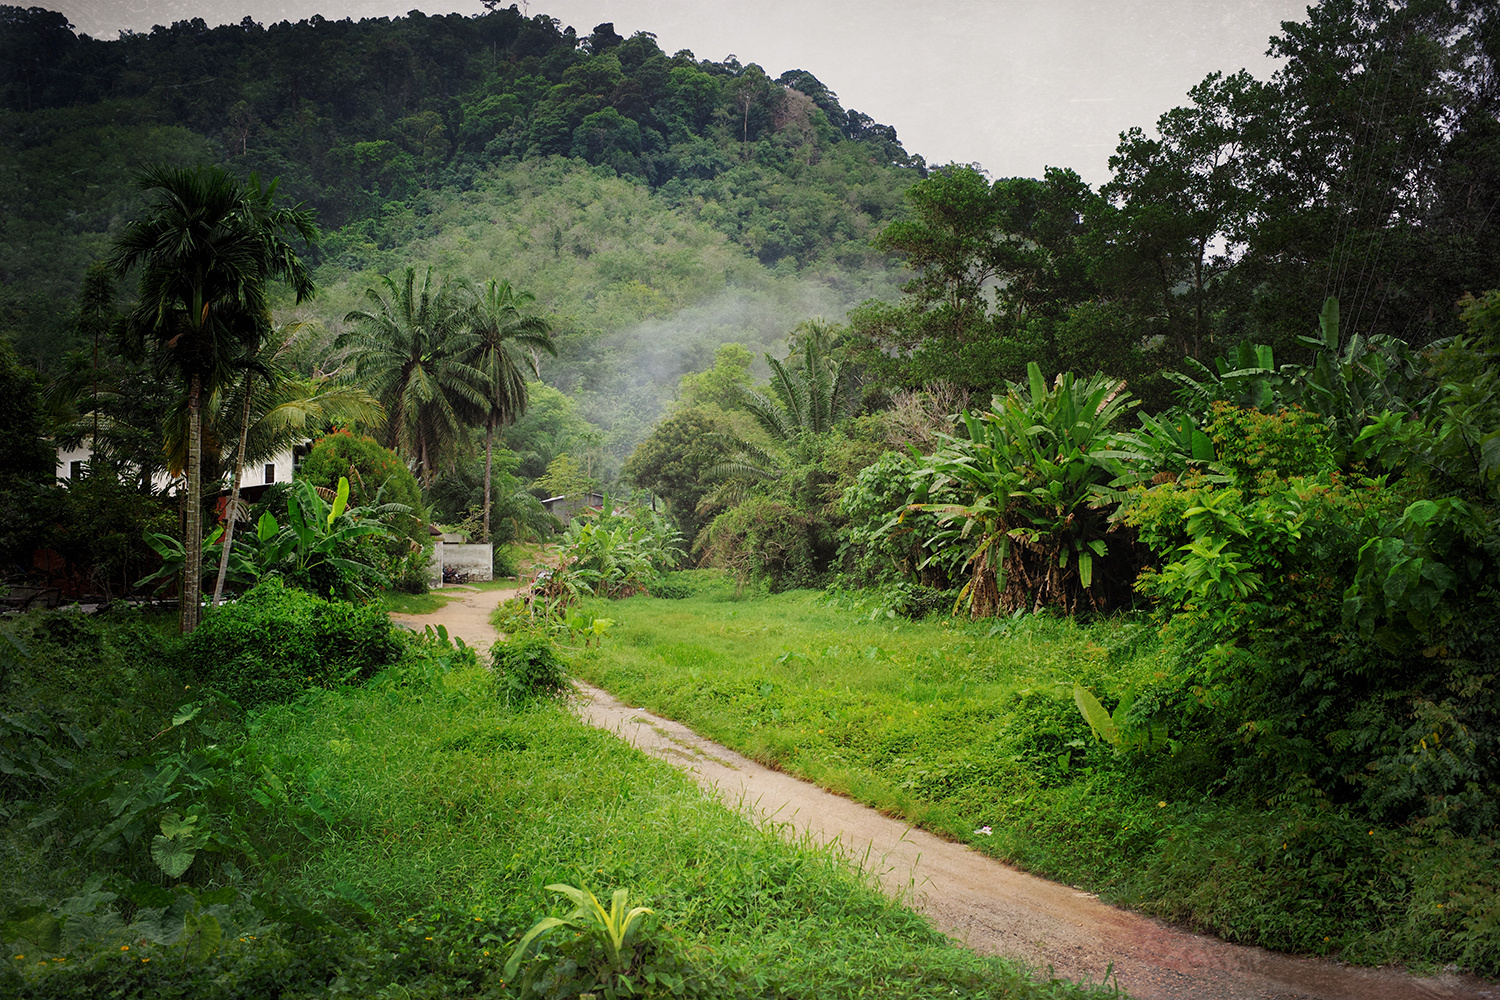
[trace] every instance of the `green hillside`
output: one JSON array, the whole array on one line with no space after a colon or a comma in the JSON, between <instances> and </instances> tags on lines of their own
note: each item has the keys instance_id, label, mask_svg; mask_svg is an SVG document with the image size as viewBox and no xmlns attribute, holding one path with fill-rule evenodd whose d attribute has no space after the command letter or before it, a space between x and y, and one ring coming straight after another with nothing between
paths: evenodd
<instances>
[{"instance_id":1,"label":"green hillside","mask_svg":"<svg viewBox=\"0 0 1500 1000\"><path fill-rule=\"evenodd\" d=\"M812 75L796 69L774 80L758 66L698 61L687 51L668 56L647 33L624 40L605 24L583 39L543 14L528 19L512 8L474 17L410 17L209 27L200 18L107 42L74 34L60 14L6 6L0 22L0 166L14 179L0 203L5 239L0 325L26 356L45 365L70 343L72 304L89 261L103 254L111 232L141 207L131 176L145 162L224 162L236 173L281 178L281 196L313 207L329 239L311 254L325 286L340 286L344 271L383 271L420 262L479 276L499 273L535 291L542 306L589 337L711 300L727 286L761 291L835 311L885 286L868 236L900 206L902 190L923 165L902 151L892 130L848 110ZM805 274L828 291L794 293L783 285L794 274ZM560 157L592 168L592 181L558 163L538 170L537 161ZM547 190L564 173L578 180L567 192Z\"/></svg>"}]
</instances>

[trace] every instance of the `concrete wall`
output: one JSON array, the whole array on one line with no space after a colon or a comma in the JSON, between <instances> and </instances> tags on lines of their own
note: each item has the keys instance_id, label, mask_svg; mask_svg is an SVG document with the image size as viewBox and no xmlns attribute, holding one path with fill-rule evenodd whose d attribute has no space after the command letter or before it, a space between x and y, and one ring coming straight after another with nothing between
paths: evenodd
<instances>
[{"instance_id":1,"label":"concrete wall","mask_svg":"<svg viewBox=\"0 0 1500 1000\"><path fill-rule=\"evenodd\" d=\"M493 547L491 543L479 544L457 544L445 541L440 545L443 570L453 570L466 575L470 581L490 581L493 577Z\"/></svg>"},{"instance_id":2,"label":"concrete wall","mask_svg":"<svg viewBox=\"0 0 1500 1000\"><path fill-rule=\"evenodd\" d=\"M445 549L445 543L441 537L436 537L428 565L428 583L430 588L434 589L441 588L443 584L442 572Z\"/></svg>"}]
</instances>

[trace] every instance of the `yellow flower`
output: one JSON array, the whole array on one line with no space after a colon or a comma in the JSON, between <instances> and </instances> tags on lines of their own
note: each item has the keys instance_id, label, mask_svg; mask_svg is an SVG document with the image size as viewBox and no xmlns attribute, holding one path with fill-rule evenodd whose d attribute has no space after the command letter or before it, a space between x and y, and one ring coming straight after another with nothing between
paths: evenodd
<instances>
[{"instance_id":1,"label":"yellow flower","mask_svg":"<svg viewBox=\"0 0 1500 1000\"><path fill-rule=\"evenodd\" d=\"M14 956L14 960L24 960L26 955L22 954L23 955L18 955Z\"/></svg>"},{"instance_id":2,"label":"yellow flower","mask_svg":"<svg viewBox=\"0 0 1500 1000\"><path fill-rule=\"evenodd\" d=\"M1158 801L1158 808L1162 808L1166 807L1167 803L1166 801Z\"/></svg>"},{"instance_id":3,"label":"yellow flower","mask_svg":"<svg viewBox=\"0 0 1500 1000\"><path fill-rule=\"evenodd\" d=\"M123 951L127 951L129 950L129 946L127 945L125 946L121 946L120 949L123 953Z\"/></svg>"}]
</instances>

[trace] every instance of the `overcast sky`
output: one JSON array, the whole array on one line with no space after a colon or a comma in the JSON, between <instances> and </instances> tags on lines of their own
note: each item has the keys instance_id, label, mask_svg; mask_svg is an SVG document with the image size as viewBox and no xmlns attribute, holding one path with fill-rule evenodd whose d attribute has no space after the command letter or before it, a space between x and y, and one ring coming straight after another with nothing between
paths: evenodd
<instances>
[{"instance_id":1,"label":"overcast sky","mask_svg":"<svg viewBox=\"0 0 1500 1000\"><path fill-rule=\"evenodd\" d=\"M686 48L702 59L720 60L730 54L775 76L792 67L808 70L839 95L842 104L895 127L906 149L934 163L978 162L993 176L1040 176L1045 166L1070 166L1095 185L1109 179L1107 162L1122 130L1134 125L1150 128L1162 112L1186 102L1186 91L1212 71L1247 69L1264 80L1275 70L1264 51L1283 20L1304 20L1307 0L711 0L517 0L529 15L548 14L586 34L598 23L612 21L620 34L652 31L667 54ZM37 0L37 5L63 11L78 30L103 39L197 16L212 24L239 22L247 13L262 24L320 14L329 19L398 16L416 7L430 14L481 11L477 0Z\"/></svg>"}]
</instances>

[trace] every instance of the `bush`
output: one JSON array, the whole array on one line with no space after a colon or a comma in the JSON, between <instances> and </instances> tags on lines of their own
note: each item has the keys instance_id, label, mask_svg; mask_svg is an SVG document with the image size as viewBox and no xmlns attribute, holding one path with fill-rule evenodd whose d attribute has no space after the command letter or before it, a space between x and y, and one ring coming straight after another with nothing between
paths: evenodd
<instances>
[{"instance_id":1,"label":"bush","mask_svg":"<svg viewBox=\"0 0 1500 1000\"><path fill-rule=\"evenodd\" d=\"M681 600L691 597L695 590L689 585L679 580L660 578L651 582L648 588L649 596L660 599Z\"/></svg>"},{"instance_id":2,"label":"bush","mask_svg":"<svg viewBox=\"0 0 1500 1000\"><path fill-rule=\"evenodd\" d=\"M213 687L247 708L262 704L289 701L311 687L363 681L400 657L404 647L399 633L385 612L374 605L357 606L341 601L325 601L271 578L259 584L238 603L222 607L209 615L187 641L188 662L201 684Z\"/></svg>"},{"instance_id":3,"label":"bush","mask_svg":"<svg viewBox=\"0 0 1500 1000\"><path fill-rule=\"evenodd\" d=\"M391 575L392 588L402 593L413 594L427 594L430 589L430 576L429 569L434 550L423 548L409 553L396 564Z\"/></svg>"},{"instance_id":4,"label":"bush","mask_svg":"<svg viewBox=\"0 0 1500 1000\"><path fill-rule=\"evenodd\" d=\"M391 538L365 544L379 546L385 555L384 561L369 560L388 575L395 576L395 565L411 551L429 547L432 543L427 529L428 515L417 481L400 457L368 437L358 437L346 431L337 431L317 441L297 469L297 478L306 480L316 487L335 489L341 477L348 478L350 486L349 507L379 504L401 504L411 508L410 513L383 518L394 533Z\"/></svg>"},{"instance_id":5,"label":"bush","mask_svg":"<svg viewBox=\"0 0 1500 1000\"><path fill-rule=\"evenodd\" d=\"M550 639L536 634L514 635L505 642L495 644L492 653L492 663L500 689L509 701L524 701L540 698L553 698L561 696L569 687L569 679Z\"/></svg>"},{"instance_id":6,"label":"bush","mask_svg":"<svg viewBox=\"0 0 1500 1000\"><path fill-rule=\"evenodd\" d=\"M519 571L515 551L507 545L497 544L493 547L492 578L497 580L519 576Z\"/></svg>"}]
</instances>

